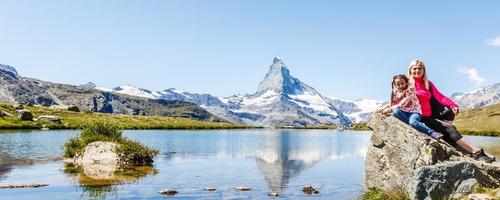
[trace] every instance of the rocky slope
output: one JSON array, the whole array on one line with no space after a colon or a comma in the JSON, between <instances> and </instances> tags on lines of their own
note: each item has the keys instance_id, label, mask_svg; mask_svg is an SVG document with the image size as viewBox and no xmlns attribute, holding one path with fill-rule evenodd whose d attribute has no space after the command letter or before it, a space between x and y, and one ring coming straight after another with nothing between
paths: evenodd
<instances>
[{"instance_id":1,"label":"rocky slope","mask_svg":"<svg viewBox=\"0 0 500 200\"><path fill-rule=\"evenodd\" d=\"M393 117L384 117L379 114L375 114L371 119L368 124L373 130L371 141L371 145L368 150L365 163L365 183L368 188L378 188L386 190L391 190L395 188L402 188L407 191L411 199L435 199L460 198L466 194L471 193L476 186L493 187L500 187L500 165L498 162L491 164L476 161L447 144L440 143L417 131L406 124Z\"/></svg>"},{"instance_id":2,"label":"rocky slope","mask_svg":"<svg viewBox=\"0 0 500 200\"><path fill-rule=\"evenodd\" d=\"M0 68L0 101L13 103L36 104L47 106L77 106L83 111L89 111L107 113L144 115L187 117L195 119L213 121L221 121L221 119L213 115L204 109L193 103L177 100L173 101L161 99L153 99L111 92L95 89L95 85L91 83L79 86L55 83L29 78L19 76L14 67L3 65Z\"/></svg>"}]
</instances>

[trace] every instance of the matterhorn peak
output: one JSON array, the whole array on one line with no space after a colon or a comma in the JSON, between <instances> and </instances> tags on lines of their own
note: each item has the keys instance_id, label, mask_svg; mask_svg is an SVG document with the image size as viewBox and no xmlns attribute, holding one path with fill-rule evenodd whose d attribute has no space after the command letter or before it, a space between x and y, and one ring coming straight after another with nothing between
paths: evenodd
<instances>
[{"instance_id":1,"label":"matterhorn peak","mask_svg":"<svg viewBox=\"0 0 500 200\"><path fill-rule=\"evenodd\" d=\"M275 58L274 56L273 63L274 64L284 64L281 58L277 56Z\"/></svg>"},{"instance_id":2,"label":"matterhorn peak","mask_svg":"<svg viewBox=\"0 0 500 200\"><path fill-rule=\"evenodd\" d=\"M281 58L275 57L271 66L263 81L260 82L256 95L264 94L268 91L273 91L276 93L297 94L301 94L305 89L310 87L302 83L297 79L291 76L289 70L286 65Z\"/></svg>"}]
</instances>

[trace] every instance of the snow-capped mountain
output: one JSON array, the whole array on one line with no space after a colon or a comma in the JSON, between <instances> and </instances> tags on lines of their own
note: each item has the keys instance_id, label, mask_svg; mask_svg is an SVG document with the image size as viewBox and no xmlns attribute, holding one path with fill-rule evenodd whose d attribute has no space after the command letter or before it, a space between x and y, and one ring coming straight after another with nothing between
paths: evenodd
<instances>
[{"instance_id":1,"label":"snow-capped mountain","mask_svg":"<svg viewBox=\"0 0 500 200\"><path fill-rule=\"evenodd\" d=\"M486 86L473 91L465 92L455 93L451 96L454 101L463 109L467 109L478 108L499 103L500 103L500 82L492 85Z\"/></svg>"},{"instance_id":2,"label":"snow-capped mountain","mask_svg":"<svg viewBox=\"0 0 500 200\"><path fill-rule=\"evenodd\" d=\"M234 123L261 126L294 126L317 125L331 125L335 124L346 125L352 121L333 105L332 100L323 96L313 88L300 81L300 80L291 76L288 68L279 57L275 57L271 66L263 81L261 81L256 92L252 94L242 95L235 95L228 97L216 97L209 94L200 94L185 92L174 89L169 89L159 92L153 92L149 90L128 86L119 87L110 90L118 93L151 98L156 98L170 100L181 100L191 102L199 105L217 116ZM110 89L102 88L96 88L109 91Z\"/></svg>"},{"instance_id":3,"label":"snow-capped mountain","mask_svg":"<svg viewBox=\"0 0 500 200\"><path fill-rule=\"evenodd\" d=\"M329 97L332 101L334 106L335 106L339 109L354 122L357 123L362 122L366 122L370 117L375 110L380 107L387 103L386 102L378 101L379 100L361 99L353 101L344 100L339 98L333 97Z\"/></svg>"},{"instance_id":4,"label":"snow-capped mountain","mask_svg":"<svg viewBox=\"0 0 500 200\"><path fill-rule=\"evenodd\" d=\"M313 88L302 82L298 79L291 76L287 67L279 57L275 57L271 66L263 81L260 82L258 89L254 94L241 96L234 96L224 99L231 111L239 113L251 113L255 124L266 126L297 126L327 124L339 124L343 125L351 123L349 119L331 103L330 99L323 96Z\"/></svg>"}]
</instances>

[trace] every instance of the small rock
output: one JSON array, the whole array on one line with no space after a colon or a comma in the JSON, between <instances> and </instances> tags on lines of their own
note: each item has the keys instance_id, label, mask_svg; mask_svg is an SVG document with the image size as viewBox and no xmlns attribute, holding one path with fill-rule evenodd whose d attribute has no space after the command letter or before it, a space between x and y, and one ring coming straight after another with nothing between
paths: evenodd
<instances>
[{"instance_id":1,"label":"small rock","mask_svg":"<svg viewBox=\"0 0 500 200\"><path fill-rule=\"evenodd\" d=\"M0 189L17 188L34 188L48 186L48 184L8 184L6 185L0 185Z\"/></svg>"},{"instance_id":2,"label":"small rock","mask_svg":"<svg viewBox=\"0 0 500 200\"><path fill-rule=\"evenodd\" d=\"M13 115L7 112L3 111L1 111L3 116L12 117Z\"/></svg>"},{"instance_id":3,"label":"small rock","mask_svg":"<svg viewBox=\"0 0 500 200\"><path fill-rule=\"evenodd\" d=\"M217 188L208 187L203 190L208 191L215 191L216 189Z\"/></svg>"},{"instance_id":4,"label":"small rock","mask_svg":"<svg viewBox=\"0 0 500 200\"><path fill-rule=\"evenodd\" d=\"M57 116L50 116L47 115L43 116L39 116L37 119L37 121L46 122L50 122L61 123L61 119Z\"/></svg>"},{"instance_id":5,"label":"small rock","mask_svg":"<svg viewBox=\"0 0 500 200\"><path fill-rule=\"evenodd\" d=\"M317 194L320 192L314 188L314 187L310 185L307 185L302 187L302 191L307 194Z\"/></svg>"},{"instance_id":6,"label":"small rock","mask_svg":"<svg viewBox=\"0 0 500 200\"><path fill-rule=\"evenodd\" d=\"M30 111L25 109L20 109L22 110L16 110L16 115L19 116L21 120L30 121L34 120L33 119L33 116L31 112Z\"/></svg>"},{"instance_id":7,"label":"small rock","mask_svg":"<svg viewBox=\"0 0 500 200\"><path fill-rule=\"evenodd\" d=\"M176 190L167 188L168 189L164 189L159 192L161 194L170 195L168 196L174 195L178 193Z\"/></svg>"},{"instance_id":8,"label":"small rock","mask_svg":"<svg viewBox=\"0 0 500 200\"><path fill-rule=\"evenodd\" d=\"M278 197L279 195L280 194L276 192L272 192L268 194L268 196L273 197Z\"/></svg>"},{"instance_id":9,"label":"small rock","mask_svg":"<svg viewBox=\"0 0 500 200\"><path fill-rule=\"evenodd\" d=\"M47 127L42 127L44 128L39 129L43 131L51 130Z\"/></svg>"},{"instance_id":10,"label":"small rock","mask_svg":"<svg viewBox=\"0 0 500 200\"><path fill-rule=\"evenodd\" d=\"M236 185L235 190L240 191L249 191L252 189L250 187L244 186L237 186Z\"/></svg>"},{"instance_id":11,"label":"small rock","mask_svg":"<svg viewBox=\"0 0 500 200\"><path fill-rule=\"evenodd\" d=\"M23 105L19 104L17 104L13 105L13 106L15 110L19 110L24 109Z\"/></svg>"},{"instance_id":12,"label":"small rock","mask_svg":"<svg viewBox=\"0 0 500 200\"><path fill-rule=\"evenodd\" d=\"M80 111L79 107L75 106L70 106L66 109L69 111L76 112L80 112Z\"/></svg>"}]
</instances>

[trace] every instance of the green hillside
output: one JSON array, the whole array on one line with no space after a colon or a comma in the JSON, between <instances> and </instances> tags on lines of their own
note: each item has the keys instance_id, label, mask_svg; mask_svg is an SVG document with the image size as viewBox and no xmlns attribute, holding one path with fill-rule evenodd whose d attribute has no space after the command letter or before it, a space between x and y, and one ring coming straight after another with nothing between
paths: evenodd
<instances>
[{"instance_id":1,"label":"green hillside","mask_svg":"<svg viewBox=\"0 0 500 200\"><path fill-rule=\"evenodd\" d=\"M459 129L461 133L469 135L483 135L500 136L500 104L496 104L482 108L468 110L458 115L453 124Z\"/></svg>"},{"instance_id":2,"label":"green hillside","mask_svg":"<svg viewBox=\"0 0 500 200\"><path fill-rule=\"evenodd\" d=\"M60 117L62 123L49 122L27 121L21 121L17 116L8 116L0 117L0 129L39 129L45 127L52 129L78 129L88 121L101 121L114 124L121 129L224 129L245 128L249 128L251 127L239 126L223 122L216 122L200 121L186 118L174 117L148 116L113 114L89 112L74 112L63 109L54 109L42 106L28 106L24 105L25 109L30 110L35 118L44 115L51 115ZM0 110L10 114L15 115L15 110L12 105L0 102Z\"/></svg>"}]
</instances>

